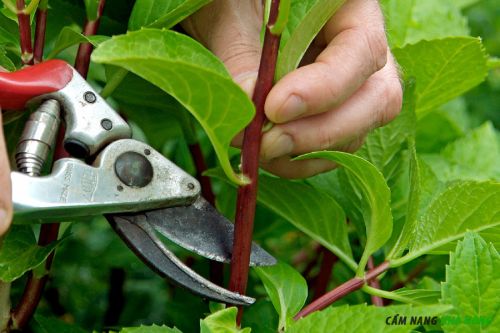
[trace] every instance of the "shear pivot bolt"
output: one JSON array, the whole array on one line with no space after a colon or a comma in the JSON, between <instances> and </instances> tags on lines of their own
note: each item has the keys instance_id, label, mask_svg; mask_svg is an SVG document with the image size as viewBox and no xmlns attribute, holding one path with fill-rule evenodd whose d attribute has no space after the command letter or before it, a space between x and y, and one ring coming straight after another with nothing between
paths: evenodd
<instances>
[{"instance_id":1,"label":"shear pivot bolt","mask_svg":"<svg viewBox=\"0 0 500 333\"><path fill-rule=\"evenodd\" d=\"M97 98L96 99L96 95L93 92L89 91L88 91L84 93L84 98L86 102L91 103L95 103Z\"/></svg>"},{"instance_id":2,"label":"shear pivot bolt","mask_svg":"<svg viewBox=\"0 0 500 333\"><path fill-rule=\"evenodd\" d=\"M153 167L146 157L138 153L129 151L122 154L116 159L114 167L116 176L126 185L130 187L142 188L150 183L153 177Z\"/></svg>"}]
</instances>

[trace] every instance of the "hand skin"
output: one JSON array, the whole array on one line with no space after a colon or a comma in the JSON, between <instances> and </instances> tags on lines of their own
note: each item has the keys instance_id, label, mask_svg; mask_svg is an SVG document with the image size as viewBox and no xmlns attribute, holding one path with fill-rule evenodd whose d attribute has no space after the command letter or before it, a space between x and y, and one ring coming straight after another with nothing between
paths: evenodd
<instances>
[{"instance_id":1,"label":"hand skin","mask_svg":"<svg viewBox=\"0 0 500 333\"><path fill-rule=\"evenodd\" d=\"M0 244L1 242L1 238L7 231L10 225L12 217L11 183L9 161L6 149L5 142L3 134L2 117L1 110L0 111Z\"/></svg>"},{"instance_id":2,"label":"hand skin","mask_svg":"<svg viewBox=\"0 0 500 333\"><path fill-rule=\"evenodd\" d=\"M289 178L303 178L335 168L335 164L329 161L317 160L289 161L293 156L319 150L337 150L353 152L361 146L365 137L370 130L385 125L399 114L402 103L402 88L396 63L388 48L382 12L377 0L348 0L326 24L307 52L299 68L278 81L269 94L265 106L266 117L276 125L263 135L260 160L262 167L279 176ZM262 0L215 0L183 22L184 29L208 48L223 61L235 81L251 96L255 83L259 65L261 48L259 38L262 21ZM233 139L233 145L241 146L242 134Z\"/></svg>"},{"instance_id":3,"label":"hand skin","mask_svg":"<svg viewBox=\"0 0 500 333\"><path fill-rule=\"evenodd\" d=\"M3 131L2 112L0 107L0 246L2 236L6 233L10 226L11 221L13 212L12 211L11 186L10 171L9 159L8 158ZM7 72L4 68L0 66L0 72Z\"/></svg>"}]
</instances>

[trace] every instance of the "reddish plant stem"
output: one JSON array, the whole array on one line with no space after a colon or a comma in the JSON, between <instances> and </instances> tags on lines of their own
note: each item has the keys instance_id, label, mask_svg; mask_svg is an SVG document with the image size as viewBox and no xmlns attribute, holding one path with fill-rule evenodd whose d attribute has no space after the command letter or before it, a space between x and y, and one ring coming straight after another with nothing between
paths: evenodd
<instances>
[{"instance_id":1,"label":"reddish plant stem","mask_svg":"<svg viewBox=\"0 0 500 333\"><path fill-rule=\"evenodd\" d=\"M32 47L31 36L30 15L23 12L25 8L25 0L16 0L16 7L18 12L17 14L19 26L20 40L21 55L21 59L24 65L33 65L33 51Z\"/></svg>"},{"instance_id":2,"label":"reddish plant stem","mask_svg":"<svg viewBox=\"0 0 500 333\"><path fill-rule=\"evenodd\" d=\"M46 23L47 19L47 8L38 8L36 15L35 40L34 38L34 49L33 53L34 57L34 62L35 64L39 63L43 61L43 54L45 42Z\"/></svg>"},{"instance_id":3,"label":"reddish plant stem","mask_svg":"<svg viewBox=\"0 0 500 333\"><path fill-rule=\"evenodd\" d=\"M382 307L383 305L384 307L384 301L381 297L373 295L371 295L371 300L373 305ZM377 289L381 289L380 284L377 278L372 279L374 280L368 281L368 285L372 287ZM375 269L374 268L374 261L372 256L370 256L367 265L369 270Z\"/></svg>"},{"instance_id":4,"label":"reddish plant stem","mask_svg":"<svg viewBox=\"0 0 500 333\"><path fill-rule=\"evenodd\" d=\"M210 178L202 174L207 170L207 166L199 143L189 144L189 149L195 166L196 172L196 177L201 185L202 195L210 204L215 205L215 196L213 192Z\"/></svg>"},{"instance_id":5,"label":"reddish plant stem","mask_svg":"<svg viewBox=\"0 0 500 333\"><path fill-rule=\"evenodd\" d=\"M382 264L372 269L367 272L364 278L355 277L351 279L327 293L321 297L317 299L305 307L294 317L294 320L297 320L306 316L316 311L321 310L330 305L341 298L363 287L364 284L372 280L389 269L389 262L383 262Z\"/></svg>"},{"instance_id":6,"label":"reddish plant stem","mask_svg":"<svg viewBox=\"0 0 500 333\"><path fill-rule=\"evenodd\" d=\"M259 160L262 127L265 121L264 106L267 95L272 88L280 39L280 35L273 35L269 29L276 21L280 0L272 0L269 19L265 34L263 47L255 90L252 99L256 109L255 117L245 130L242 149L242 172L249 178L250 184L239 187L237 199L234 238L229 289L240 294L245 294L247 285L253 228L256 204ZM238 323L240 322L242 314L241 306L238 313Z\"/></svg>"},{"instance_id":7,"label":"reddish plant stem","mask_svg":"<svg viewBox=\"0 0 500 333\"><path fill-rule=\"evenodd\" d=\"M207 169L207 167L205 159L199 143L194 143L189 145L190 153L194 163L196 171L196 177L201 185L202 196L213 206L215 206L215 196L213 192L210 178L206 176L203 176L203 174ZM224 275L224 264L219 262L214 261L210 261L209 268L209 280L219 285L223 285Z\"/></svg>"},{"instance_id":8,"label":"reddish plant stem","mask_svg":"<svg viewBox=\"0 0 500 333\"><path fill-rule=\"evenodd\" d=\"M330 280L332 275L332 270L334 265L338 260L335 254L334 254L326 248L322 247L322 251L323 255L320 270L314 282L314 293L313 300L317 299L324 295L327 289Z\"/></svg>"},{"instance_id":9,"label":"reddish plant stem","mask_svg":"<svg viewBox=\"0 0 500 333\"><path fill-rule=\"evenodd\" d=\"M82 76L86 78L87 76L90 63L90 57L93 50L93 45L90 43L81 43L79 46L76 58L74 67L80 74ZM98 6L98 10L97 15L95 20L86 20L84 26L82 33L83 35L88 36L95 35L99 27L100 21L105 4L105 0L100 0Z\"/></svg>"}]
</instances>

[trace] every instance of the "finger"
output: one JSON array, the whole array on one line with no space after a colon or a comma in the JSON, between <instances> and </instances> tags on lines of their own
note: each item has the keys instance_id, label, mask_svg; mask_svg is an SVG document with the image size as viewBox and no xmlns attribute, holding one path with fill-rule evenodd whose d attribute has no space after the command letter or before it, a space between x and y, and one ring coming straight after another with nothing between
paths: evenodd
<instances>
[{"instance_id":1,"label":"finger","mask_svg":"<svg viewBox=\"0 0 500 333\"><path fill-rule=\"evenodd\" d=\"M8 157L5 144L3 132L1 109L0 111L0 236L4 234L9 228L12 217L12 208L10 170Z\"/></svg>"},{"instance_id":2,"label":"finger","mask_svg":"<svg viewBox=\"0 0 500 333\"><path fill-rule=\"evenodd\" d=\"M275 125L271 130L263 135L261 155L262 160L269 160L283 156L300 154L313 151L329 149L339 147L358 138L372 129L387 123L400 112L402 100L402 91L396 67L392 58L383 69L370 77L361 88L339 107L327 112L282 124Z\"/></svg>"},{"instance_id":3,"label":"finger","mask_svg":"<svg viewBox=\"0 0 500 333\"><path fill-rule=\"evenodd\" d=\"M215 54L223 62L233 78L251 96L257 75L261 53L260 32L262 21L262 7L258 1L238 0L229 1L223 0L215 0L183 22L183 27L194 37L201 42Z\"/></svg>"},{"instance_id":4,"label":"finger","mask_svg":"<svg viewBox=\"0 0 500 333\"><path fill-rule=\"evenodd\" d=\"M266 116L275 123L282 123L328 111L338 106L354 93L364 82L369 77L384 66L387 60L387 43L384 30L383 17L377 2L370 0L353 0L347 2L335 15L324 31L324 37L328 44L326 48L316 59L314 63L297 69L284 77L276 84L269 94L265 106Z\"/></svg>"}]
</instances>

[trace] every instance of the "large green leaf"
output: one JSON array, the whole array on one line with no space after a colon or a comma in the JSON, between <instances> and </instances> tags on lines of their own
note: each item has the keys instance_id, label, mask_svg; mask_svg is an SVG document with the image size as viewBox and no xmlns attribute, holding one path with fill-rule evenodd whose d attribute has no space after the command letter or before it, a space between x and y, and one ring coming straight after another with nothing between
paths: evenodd
<instances>
[{"instance_id":1,"label":"large green leaf","mask_svg":"<svg viewBox=\"0 0 500 333\"><path fill-rule=\"evenodd\" d=\"M237 309L235 306L215 312L204 319L200 321L200 332L203 333L250 333L251 329L249 328L239 329L236 323Z\"/></svg>"},{"instance_id":2,"label":"large green leaf","mask_svg":"<svg viewBox=\"0 0 500 333\"><path fill-rule=\"evenodd\" d=\"M469 35L469 31L466 18L460 12L458 8L454 3L455 0L407 0L403 1L397 0L382 0L381 2L386 19L386 27L391 45L394 47L401 47L407 44L415 43L424 39L428 40L453 36L465 36Z\"/></svg>"},{"instance_id":3,"label":"large green leaf","mask_svg":"<svg viewBox=\"0 0 500 333\"><path fill-rule=\"evenodd\" d=\"M464 98L459 97L443 105L432 112L424 115L419 119L416 127L417 130L416 144L418 153L438 153L449 143L465 135L469 129L471 121L470 116L467 111L467 106Z\"/></svg>"},{"instance_id":4,"label":"large green leaf","mask_svg":"<svg viewBox=\"0 0 500 333\"><path fill-rule=\"evenodd\" d=\"M483 81L488 73L486 54L479 38L465 37L452 37L428 41L424 40L417 43L392 50L407 77L414 77L416 81L416 112L419 117L440 105L460 95Z\"/></svg>"},{"instance_id":5,"label":"large green leaf","mask_svg":"<svg viewBox=\"0 0 500 333\"><path fill-rule=\"evenodd\" d=\"M137 0L134 5L129 21L129 30L136 30L142 27L169 28L173 26L196 11L203 6L212 0L171 0L167 1L163 0Z\"/></svg>"},{"instance_id":6,"label":"large green leaf","mask_svg":"<svg viewBox=\"0 0 500 333\"><path fill-rule=\"evenodd\" d=\"M348 333L352 332L361 333L407 333L420 324L411 323L411 318L415 317L416 321L424 322L424 318L432 322L436 325L438 321L438 315L448 311L451 307L444 305L434 305L418 306L404 305L381 307L363 305L330 307L325 310L314 313L300 320L294 325L287 330L287 333L308 333L325 332ZM405 317L405 324L399 324L397 323Z\"/></svg>"},{"instance_id":7,"label":"large green leaf","mask_svg":"<svg viewBox=\"0 0 500 333\"><path fill-rule=\"evenodd\" d=\"M295 269L288 265L283 263L278 263L277 265L266 267L257 267L255 270L264 284L264 286L280 318L278 331L284 331L287 327L287 322L291 320L300 310L306 301L308 292L307 283L305 279Z\"/></svg>"},{"instance_id":8,"label":"large green leaf","mask_svg":"<svg viewBox=\"0 0 500 333\"><path fill-rule=\"evenodd\" d=\"M470 132L466 136L451 143L442 150L440 155L424 155L423 158L442 182L458 180L486 180L491 179L500 180L500 146L496 138L495 128L488 122Z\"/></svg>"},{"instance_id":9,"label":"large green leaf","mask_svg":"<svg viewBox=\"0 0 500 333\"><path fill-rule=\"evenodd\" d=\"M175 328L170 328L166 326L163 326L154 325L150 326L130 327L122 328L119 333L182 333L181 331L174 327Z\"/></svg>"},{"instance_id":10,"label":"large green leaf","mask_svg":"<svg viewBox=\"0 0 500 333\"><path fill-rule=\"evenodd\" d=\"M277 80L298 67L300 61L311 43L324 25L340 7L346 0L291 0L291 5L287 25L282 35L275 76Z\"/></svg>"},{"instance_id":11,"label":"large green leaf","mask_svg":"<svg viewBox=\"0 0 500 333\"><path fill-rule=\"evenodd\" d=\"M43 247L37 245L36 240L31 227L29 226L13 225L3 241L2 247L0 249L0 280L7 282L13 281L21 277L24 273L37 267L42 263L56 246L57 242L54 242L47 246Z\"/></svg>"},{"instance_id":12,"label":"large green leaf","mask_svg":"<svg viewBox=\"0 0 500 333\"><path fill-rule=\"evenodd\" d=\"M201 45L185 35L166 30L142 29L142 30L115 37L103 43L93 52L92 59L97 62L110 64L122 67L136 74L157 86L178 100L196 118L210 138L223 169L231 180L238 183L243 183L243 179L232 170L228 157L228 148L233 137L243 129L252 119L254 112L253 104L243 90L234 83L221 62Z\"/></svg>"},{"instance_id":13,"label":"large green leaf","mask_svg":"<svg viewBox=\"0 0 500 333\"><path fill-rule=\"evenodd\" d=\"M318 190L307 184L278 178L260 174L259 178L258 201L272 211L285 219L312 238L316 240L335 254L352 269L355 270L357 266L352 258L352 254L348 239L347 229L345 215L342 209L334 198L322 191ZM209 176L225 180L217 170L212 170L206 173Z\"/></svg>"},{"instance_id":14,"label":"large green leaf","mask_svg":"<svg viewBox=\"0 0 500 333\"><path fill-rule=\"evenodd\" d=\"M367 239L365 248L357 270L358 275L364 274L364 270L369 257L384 244L385 244L390 237L392 232L392 218L390 206L390 191L382 175L375 166L362 158L348 153L340 152L324 151L326 152L316 152L303 155L297 159L323 158L333 161L344 167L348 174L354 187L361 196L363 200L363 216L366 228Z\"/></svg>"},{"instance_id":15,"label":"large green leaf","mask_svg":"<svg viewBox=\"0 0 500 333\"><path fill-rule=\"evenodd\" d=\"M96 46L110 37L97 35L89 36L85 36L71 28L66 26L60 32L53 48L46 58L50 59L53 58L65 49L77 44L86 42L90 43L94 46Z\"/></svg>"},{"instance_id":16,"label":"large green leaf","mask_svg":"<svg viewBox=\"0 0 500 333\"><path fill-rule=\"evenodd\" d=\"M458 243L456 251L450 255L450 264L446 269L446 281L442 286L442 302L453 305L453 310L450 314L451 318L445 318L443 326L445 332L494 332L500 327L500 303L499 299L500 281L500 255L492 245L488 245L477 233L467 233L463 241ZM468 317L471 322L466 322ZM458 322L452 322L453 319Z\"/></svg>"},{"instance_id":17,"label":"large green leaf","mask_svg":"<svg viewBox=\"0 0 500 333\"><path fill-rule=\"evenodd\" d=\"M461 238L465 235L466 231L482 231L500 225L500 182L481 182L463 181L454 183L433 201L425 213L419 219L411 233L411 241L409 245L409 252L404 256L393 261L391 266L398 266L412 260L441 246Z\"/></svg>"}]
</instances>

